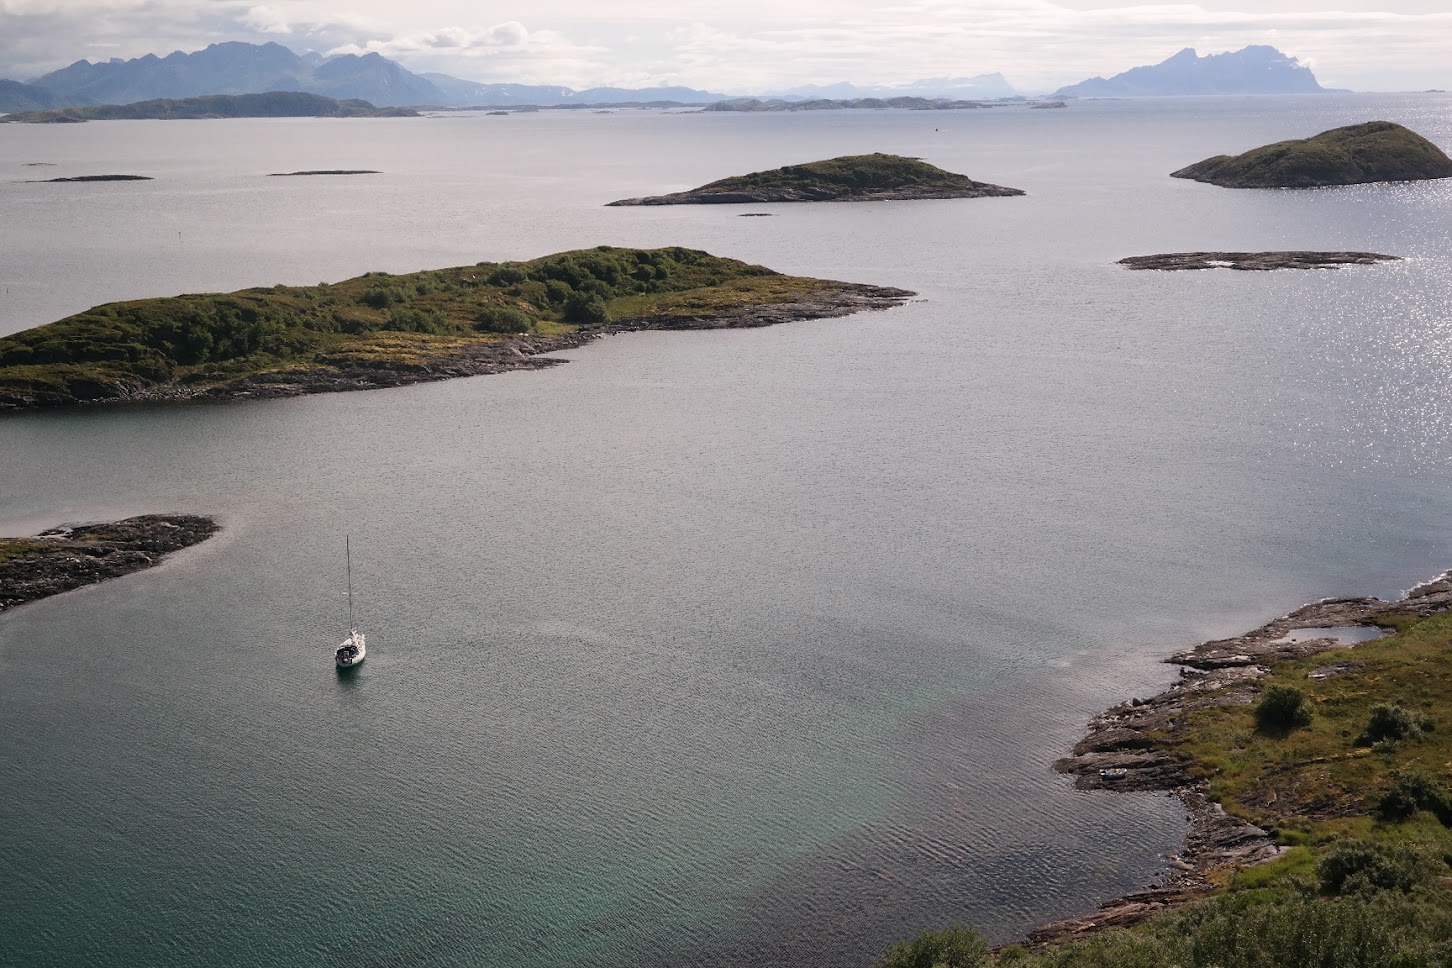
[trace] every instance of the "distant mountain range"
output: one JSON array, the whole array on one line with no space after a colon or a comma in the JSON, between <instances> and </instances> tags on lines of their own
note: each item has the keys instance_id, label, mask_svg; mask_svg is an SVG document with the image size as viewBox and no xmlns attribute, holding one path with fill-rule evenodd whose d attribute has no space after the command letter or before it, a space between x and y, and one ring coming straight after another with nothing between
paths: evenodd
<instances>
[{"instance_id":1,"label":"distant mountain range","mask_svg":"<svg viewBox=\"0 0 1452 968\"><path fill-rule=\"evenodd\" d=\"M1054 97L1110 97L1326 93L1309 68L1271 46L1250 46L1238 51L1200 57L1194 49L1186 48L1157 65L1137 67L1109 78L1097 77L1057 90Z\"/></svg>"},{"instance_id":2,"label":"distant mountain range","mask_svg":"<svg viewBox=\"0 0 1452 968\"><path fill-rule=\"evenodd\" d=\"M84 59L29 82L0 81L0 113L102 105L124 105L149 100L298 91L343 100L361 100L380 107L557 106L596 104L708 104L732 99L728 95L684 87L570 89L562 86L473 82L438 73L417 74L376 53L328 57L315 53L300 55L276 43L256 44L231 42L212 45L201 51L93 63ZM1058 90L1056 97L1110 97L1200 94L1270 94L1323 92L1310 70L1271 46L1252 46L1237 52L1201 57L1188 48L1158 65L1138 67L1107 79L1098 77ZM858 101L869 99L985 100L1018 96L1001 73L966 77L937 78L894 87L862 87L848 83L793 88L764 96L773 101Z\"/></svg>"},{"instance_id":3,"label":"distant mountain range","mask_svg":"<svg viewBox=\"0 0 1452 968\"><path fill-rule=\"evenodd\" d=\"M935 100L978 100L1016 97L1017 93L1000 72L969 77L924 79L900 86L872 86L864 87L845 82L828 85L815 85L801 86L765 95L767 99L854 100L869 98L891 98L914 97Z\"/></svg>"},{"instance_id":4,"label":"distant mountain range","mask_svg":"<svg viewBox=\"0 0 1452 968\"><path fill-rule=\"evenodd\" d=\"M632 103L662 101L705 104L726 96L682 87L635 89L599 88L577 91L558 86L476 83L441 74L417 74L376 53L327 57L314 53L300 55L276 43L257 45L239 42L214 44L201 51L94 63L84 59L25 84L0 80L0 113L105 104L126 104L155 99L179 99L218 94L251 94L281 91L310 93L343 100L364 100L381 107L547 105L575 103Z\"/></svg>"}]
</instances>

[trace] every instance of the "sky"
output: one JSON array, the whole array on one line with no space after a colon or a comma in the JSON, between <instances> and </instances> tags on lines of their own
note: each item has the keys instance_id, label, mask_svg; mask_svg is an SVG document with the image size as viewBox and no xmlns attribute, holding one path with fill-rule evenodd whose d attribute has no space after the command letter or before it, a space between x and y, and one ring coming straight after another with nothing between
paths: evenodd
<instances>
[{"instance_id":1,"label":"sky","mask_svg":"<svg viewBox=\"0 0 1452 968\"><path fill-rule=\"evenodd\" d=\"M898 85L926 79L1001 73L1021 92L1032 93L1162 60L1186 46L1211 54L1259 43L1275 46L1313 68L1323 85L1361 90L1452 89L1452 0L1199 0L1191 3L1115 0L669 0L260 0L0 0L0 76L26 80L83 58L93 61L196 49L221 41L278 42L299 52L381 53L416 71L438 71L473 80L563 84L574 87L679 84L727 93L755 93L845 80L862 85Z\"/></svg>"}]
</instances>

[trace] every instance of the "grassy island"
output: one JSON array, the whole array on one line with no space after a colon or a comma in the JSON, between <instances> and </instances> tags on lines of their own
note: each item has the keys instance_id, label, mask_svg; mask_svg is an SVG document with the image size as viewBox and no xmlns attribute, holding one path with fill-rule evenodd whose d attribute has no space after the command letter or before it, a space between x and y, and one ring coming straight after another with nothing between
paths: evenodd
<instances>
[{"instance_id":1,"label":"grassy island","mask_svg":"<svg viewBox=\"0 0 1452 968\"><path fill-rule=\"evenodd\" d=\"M976 181L917 159L875 152L867 155L847 156L725 178L688 191L610 202L610 206L836 201L869 201L971 198L1024 195L1021 190Z\"/></svg>"},{"instance_id":2,"label":"grassy island","mask_svg":"<svg viewBox=\"0 0 1452 968\"><path fill-rule=\"evenodd\" d=\"M1302 188L1351 185L1377 182L1425 180L1452 177L1452 160L1436 145L1402 125L1382 120L1333 129L1307 139L1284 141L1257 148L1237 156L1220 155L1174 172L1171 177L1190 179L1230 188Z\"/></svg>"},{"instance_id":3,"label":"grassy island","mask_svg":"<svg viewBox=\"0 0 1452 968\"><path fill-rule=\"evenodd\" d=\"M1330 599L1301 608L1246 635L1202 645L1170 659L1187 670L1181 680L1160 696L1124 703L1098 716L1072 757L1056 764L1084 789L1173 791L1192 813L1191 830L1166 884L1111 902L1093 915L1049 926L1031 935L1031 944L990 952L972 931L956 928L925 934L879 961L881 968L1020 966L1024 968L1393 968L1444 968L1452 960L1452 572L1391 603L1375 599ZM1379 630L1383 637L1351 643Z\"/></svg>"},{"instance_id":4,"label":"grassy island","mask_svg":"<svg viewBox=\"0 0 1452 968\"><path fill-rule=\"evenodd\" d=\"M375 271L340 283L301 287L276 286L223 294L186 295L109 304L0 339L0 409L105 401L271 396L381 387L552 364L539 353L576 346L603 333L624 329L744 327L833 316L896 305L912 294L901 290L785 275L763 267L680 247L649 250L598 247L518 262L490 263L398 275Z\"/></svg>"},{"instance_id":5,"label":"grassy island","mask_svg":"<svg viewBox=\"0 0 1452 968\"><path fill-rule=\"evenodd\" d=\"M366 101L355 99L341 100L303 92L270 92L266 93L233 95L213 95L176 99L154 99L123 105L101 105L23 112L0 117L0 122L19 123L69 123L103 120L161 120L287 117L417 117L417 111L399 108L379 108Z\"/></svg>"}]
</instances>

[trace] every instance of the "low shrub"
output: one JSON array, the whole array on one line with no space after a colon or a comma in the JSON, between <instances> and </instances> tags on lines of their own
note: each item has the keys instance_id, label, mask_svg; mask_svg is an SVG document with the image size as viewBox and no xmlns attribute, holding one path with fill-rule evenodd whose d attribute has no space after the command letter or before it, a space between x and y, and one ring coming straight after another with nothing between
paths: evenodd
<instances>
[{"instance_id":1,"label":"low shrub","mask_svg":"<svg viewBox=\"0 0 1452 968\"><path fill-rule=\"evenodd\" d=\"M504 265L494 270L487 278L488 283L493 286L500 287L515 285L524 281L529 277L524 270L514 265Z\"/></svg>"},{"instance_id":2,"label":"low shrub","mask_svg":"<svg viewBox=\"0 0 1452 968\"><path fill-rule=\"evenodd\" d=\"M1378 818L1390 822L1399 822L1409 819L1422 809L1433 813L1444 826L1452 827L1452 798L1444 787L1425 775L1417 772L1393 772L1392 785L1381 798L1376 811Z\"/></svg>"},{"instance_id":3,"label":"low shrub","mask_svg":"<svg viewBox=\"0 0 1452 968\"><path fill-rule=\"evenodd\" d=\"M527 333L532 327L532 320L528 315L512 307L496 306L487 307L479 312L475 320L475 329L482 332L509 334Z\"/></svg>"},{"instance_id":4,"label":"low shrub","mask_svg":"<svg viewBox=\"0 0 1452 968\"><path fill-rule=\"evenodd\" d=\"M385 309L392 305L406 301L406 296L396 287L375 285L366 290L360 298L363 304L374 309Z\"/></svg>"},{"instance_id":5,"label":"low shrub","mask_svg":"<svg viewBox=\"0 0 1452 968\"><path fill-rule=\"evenodd\" d=\"M444 315L436 310L423 310L405 306L389 310L389 323L387 328L394 330L431 334L444 334L449 328Z\"/></svg>"},{"instance_id":6,"label":"low shrub","mask_svg":"<svg viewBox=\"0 0 1452 968\"><path fill-rule=\"evenodd\" d=\"M575 292L566 301L564 308L564 320L571 323L584 324L600 324L609 321L609 312L603 300L597 295Z\"/></svg>"},{"instance_id":7,"label":"low shrub","mask_svg":"<svg viewBox=\"0 0 1452 968\"><path fill-rule=\"evenodd\" d=\"M911 941L899 943L883 958L877 962L875 968L986 968L993 963L986 944L974 930L955 926L939 931L924 932Z\"/></svg>"},{"instance_id":8,"label":"low shrub","mask_svg":"<svg viewBox=\"0 0 1452 968\"><path fill-rule=\"evenodd\" d=\"M1405 893L1430 880L1438 866L1431 859L1408 847L1363 840L1352 840L1339 843L1332 847L1317 865L1317 872L1323 892L1334 895L1355 894L1369 895L1379 891L1399 891Z\"/></svg>"},{"instance_id":9,"label":"low shrub","mask_svg":"<svg viewBox=\"0 0 1452 968\"><path fill-rule=\"evenodd\" d=\"M1303 692L1293 687L1278 685L1272 685L1265 690L1255 710L1255 719L1258 730L1266 733L1283 734L1298 728L1309 726L1312 718L1311 708Z\"/></svg>"},{"instance_id":10,"label":"low shrub","mask_svg":"<svg viewBox=\"0 0 1452 968\"><path fill-rule=\"evenodd\" d=\"M1373 705L1368 725L1356 741L1358 746L1371 746L1382 741L1398 741L1417 738L1434 728L1434 722L1427 716L1412 712L1399 705L1382 703Z\"/></svg>"}]
</instances>

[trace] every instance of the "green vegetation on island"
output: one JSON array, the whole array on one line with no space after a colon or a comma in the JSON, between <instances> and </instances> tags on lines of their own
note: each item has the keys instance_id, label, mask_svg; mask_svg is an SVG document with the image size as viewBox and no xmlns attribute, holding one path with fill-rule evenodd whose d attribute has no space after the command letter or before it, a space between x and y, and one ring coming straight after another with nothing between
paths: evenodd
<instances>
[{"instance_id":1,"label":"green vegetation on island","mask_svg":"<svg viewBox=\"0 0 1452 968\"><path fill-rule=\"evenodd\" d=\"M375 271L340 283L301 287L283 286L112 303L0 339L0 409L120 399L147 400L280 395L378 387L543 365L536 354L580 344L607 329L742 327L840 315L899 304L912 293L894 289L784 275L763 267L679 247L648 250L599 247L519 262L491 263L398 275Z\"/></svg>"},{"instance_id":2,"label":"green vegetation on island","mask_svg":"<svg viewBox=\"0 0 1452 968\"><path fill-rule=\"evenodd\" d=\"M232 95L213 95L175 99L154 99L123 105L101 105L23 112L0 117L0 122L21 123L69 123L103 120L158 120L291 117L417 117L417 111L399 108L379 108L368 102L354 99L340 100L320 95L293 91Z\"/></svg>"},{"instance_id":3,"label":"green vegetation on island","mask_svg":"<svg viewBox=\"0 0 1452 968\"><path fill-rule=\"evenodd\" d=\"M867 155L847 156L725 178L685 192L613 201L610 206L623 206L832 201L873 201L970 198L1024 195L1021 190L976 181L917 159L875 152Z\"/></svg>"},{"instance_id":4,"label":"green vegetation on island","mask_svg":"<svg viewBox=\"0 0 1452 968\"><path fill-rule=\"evenodd\" d=\"M1219 814L1229 835L1201 851L1199 875L1108 904L1099 913L1035 932L1036 947L1012 946L990 953L976 934L961 928L928 932L879 960L879 968L971 968L993 965L1033 968L1445 968L1452 963L1452 584L1451 574L1415 589L1398 604L1369 599L1329 600L1306 607L1243 637L1207 644L1173 659L1189 669L1186 678L1161 696L1124 704L1098 717L1070 764L1087 788L1195 790ZM1318 625L1379 626L1392 634L1350 646ZM1176 875L1193 857L1194 825ZM1243 846L1257 839L1264 845L1249 861Z\"/></svg>"},{"instance_id":5,"label":"green vegetation on island","mask_svg":"<svg viewBox=\"0 0 1452 968\"><path fill-rule=\"evenodd\" d=\"M1218 155L1172 173L1172 177L1190 179L1230 188L1302 188L1349 185L1379 182L1425 180L1452 177L1452 159L1433 143L1400 124L1382 120L1333 129L1307 139L1278 142L1236 156Z\"/></svg>"}]
</instances>

